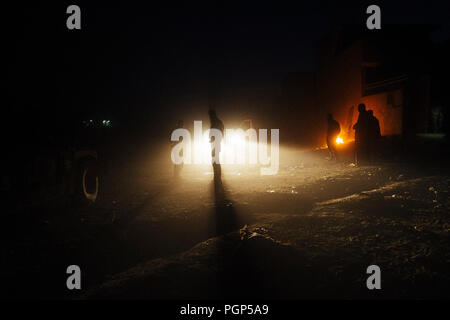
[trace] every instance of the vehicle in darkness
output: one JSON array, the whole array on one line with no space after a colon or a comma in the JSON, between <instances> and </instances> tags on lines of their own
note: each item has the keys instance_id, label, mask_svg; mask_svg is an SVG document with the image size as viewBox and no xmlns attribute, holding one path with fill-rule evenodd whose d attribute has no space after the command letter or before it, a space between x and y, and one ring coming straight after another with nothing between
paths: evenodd
<instances>
[{"instance_id":1,"label":"vehicle in darkness","mask_svg":"<svg viewBox=\"0 0 450 320\"><path fill-rule=\"evenodd\" d=\"M9 206L10 212L14 212L18 209L28 207L45 206L50 203L74 206L83 206L95 203L101 195L102 185L102 174L106 166L108 144L111 140L114 130L112 121L108 119L83 117L85 118L74 118L56 123L48 120L36 119L23 123L26 127L9 133L13 136L8 144L8 150L2 158L3 169L1 175L1 192Z\"/></svg>"}]
</instances>

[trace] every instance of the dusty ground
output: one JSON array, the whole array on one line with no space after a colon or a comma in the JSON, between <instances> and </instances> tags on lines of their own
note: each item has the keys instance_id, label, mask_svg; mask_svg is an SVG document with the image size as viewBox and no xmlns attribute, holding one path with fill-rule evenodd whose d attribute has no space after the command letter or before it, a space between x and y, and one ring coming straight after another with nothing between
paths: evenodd
<instances>
[{"instance_id":1,"label":"dusty ground","mask_svg":"<svg viewBox=\"0 0 450 320\"><path fill-rule=\"evenodd\" d=\"M171 168L151 168L143 162L122 164L112 169L115 173L104 177L103 199L89 208L46 209L45 213L32 212L34 222L24 229L16 217L13 243L3 252L6 264L2 275L12 296L107 298L209 298L228 297L305 298L418 298L448 297L450 285L450 201L448 196L450 179L448 169L422 164L382 162L376 165L355 167L346 162L336 164L325 160L321 151L311 154L291 153L276 176L260 176L257 169L223 167L223 185L214 185L209 166L199 168L185 167L180 181L171 180ZM65 268L71 264L79 264L84 274L82 295L65 290ZM366 267L375 263L382 269L382 290L375 292L366 289Z\"/></svg>"}]
</instances>

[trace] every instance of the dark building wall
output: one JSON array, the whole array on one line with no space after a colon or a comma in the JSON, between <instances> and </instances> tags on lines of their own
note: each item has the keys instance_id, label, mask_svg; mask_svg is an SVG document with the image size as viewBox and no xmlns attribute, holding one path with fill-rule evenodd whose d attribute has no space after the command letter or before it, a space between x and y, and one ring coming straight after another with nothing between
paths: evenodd
<instances>
[{"instance_id":1,"label":"dark building wall","mask_svg":"<svg viewBox=\"0 0 450 320\"><path fill-rule=\"evenodd\" d=\"M282 115L281 119L280 128L283 128L282 133L284 142L302 147L314 147L319 143L318 134L320 133L317 127L317 123L323 120L316 112L315 89L315 73L311 72L299 72L288 74L285 78L282 85L282 93L280 98L279 109L273 114L278 114Z\"/></svg>"},{"instance_id":2,"label":"dark building wall","mask_svg":"<svg viewBox=\"0 0 450 320\"><path fill-rule=\"evenodd\" d=\"M394 135L413 136L419 132L426 132L428 128L431 83L430 78L430 59L431 45L428 39L429 28L425 27L403 27L394 26L385 28L382 32L369 32L357 26L342 26L334 28L328 36L319 43L317 53L317 92L316 90L318 110L324 115L329 111L340 122L342 130L341 136L344 140L352 140L355 132L351 129L358 116L357 107L359 103L364 103L368 109L373 109L375 117L379 118L382 135ZM322 133L322 140L326 139Z\"/></svg>"},{"instance_id":3,"label":"dark building wall","mask_svg":"<svg viewBox=\"0 0 450 320\"><path fill-rule=\"evenodd\" d=\"M322 128L321 140L325 142L326 126L325 118L327 113L332 113L334 117L341 125L342 134L346 135L349 125L349 116L352 106L356 111L357 103L361 97L361 74L362 52L362 44L358 41L352 45L343 49L339 48L339 30L335 29L326 39L319 44L317 55L317 74L316 83L317 111L320 113L323 120L321 124ZM350 119L354 119L355 115L350 115Z\"/></svg>"}]
</instances>

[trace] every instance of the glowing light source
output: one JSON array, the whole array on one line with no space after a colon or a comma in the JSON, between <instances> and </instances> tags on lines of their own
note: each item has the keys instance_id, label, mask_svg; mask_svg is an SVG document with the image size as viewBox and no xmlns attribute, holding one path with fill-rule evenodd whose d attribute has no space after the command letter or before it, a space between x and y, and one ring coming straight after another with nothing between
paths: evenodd
<instances>
[{"instance_id":1,"label":"glowing light source","mask_svg":"<svg viewBox=\"0 0 450 320\"><path fill-rule=\"evenodd\" d=\"M344 143L342 138L338 137L336 139L336 143L339 144L343 144Z\"/></svg>"},{"instance_id":2,"label":"glowing light source","mask_svg":"<svg viewBox=\"0 0 450 320\"><path fill-rule=\"evenodd\" d=\"M249 159L246 159L249 154L249 149L253 147L257 149L257 142L253 142L249 141L249 139L237 132L227 131L226 134L221 142L221 146L220 161L223 163L228 162L225 160L235 159L231 162L236 163L240 163L242 160L242 164L249 161ZM194 144L194 152L198 153L203 159L208 164L211 160L211 144L208 132L204 132L202 138Z\"/></svg>"}]
</instances>

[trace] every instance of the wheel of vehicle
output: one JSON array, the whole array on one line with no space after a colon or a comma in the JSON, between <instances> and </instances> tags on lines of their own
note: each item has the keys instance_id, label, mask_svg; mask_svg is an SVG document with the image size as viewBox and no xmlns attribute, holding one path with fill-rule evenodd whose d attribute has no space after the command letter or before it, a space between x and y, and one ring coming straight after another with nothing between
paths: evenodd
<instances>
[{"instance_id":1,"label":"wheel of vehicle","mask_svg":"<svg viewBox=\"0 0 450 320\"><path fill-rule=\"evenodd\" d=\"M76 192L76 198L82 203L87 204L91 203L95 203L98 197L99 193L99 188L100 178L97 161L93 158L89 158L81 160L78 167L78 176L77 174L78 186Z\"/></svg>"}]
</instances>

